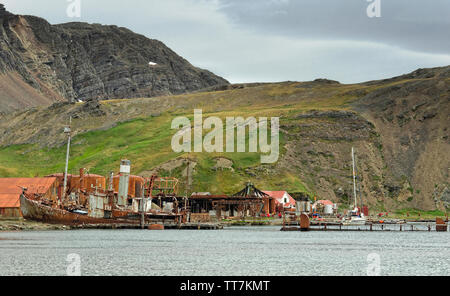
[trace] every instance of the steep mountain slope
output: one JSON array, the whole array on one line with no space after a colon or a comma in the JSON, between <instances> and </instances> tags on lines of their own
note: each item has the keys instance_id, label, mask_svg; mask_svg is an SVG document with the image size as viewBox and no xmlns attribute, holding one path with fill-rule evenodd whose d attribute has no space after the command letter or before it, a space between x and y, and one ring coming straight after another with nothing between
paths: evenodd
<instances>
[{"instance_id":1,"label":"steep mountain slope","mask_svg":"<svg viewBox=\"0 0 450 296\"><path fill-rule=\"evenodd\" d=\"M354 105L355 109L374 124L379 132L383 146L383 154L388 169L385 173L391 175L392 183L385 184L392 196L400 196L401 201L410 199L414 205L430 208L437 204L448 204L450 200L449 174L450 166L450 142L449 138L450 118L450 67L431 69L420 69L410 74L391 79L373 83L367 83L367 85L382 85L386 83L392 84L380 88L366 95ZM421 199L424 195L426 199Z\"/></svg>"},{"instance_id":2,"label":"steep mountain slope","mask_svg":"<svg viewBox=\"0 0 450 296\"><path fill-rule=\"evenodd\" d=\"M311 82L291 82L271 84L232 85L214 88L209 91L173 96L127 100L94 101L72 104L56 104L48 108L36 108L0 119L0 176L32 176L61 171L64 166L64 149L65 137L61 130L72 115L75 135L70 168L75 173L81 166L90 168L93 173L107 174L111 170L116 170L118 161L125 156L133 161L133 173L147 175L156 172L165 175L173 175L185 180L187 165L185 158L191 158L192 190L219 193L233 193L249 180L266 190L288 190L334 200L346 205L352 198L351 159L351 147L356 147L362 196L372 209L389 210L404 208L443 209L450 206L449 158L450 144L448 137L450 98L450 67L419 70L407 75L390 79L351 85L344 85L324 79ZM260 153L173 153L170 140L176 131L170 129L172 120L178 116L192 117L194 108L203 109L204 117L217 116L223 119L229 116L280 117L281 141L281 154L278 162L272 165L260 164Z\"/></svg>"},{"instance_id":3,"label":"steep mountain slope","mask_svg":"<svg viewBox=\"0 0 450 296\"><path fill-rule=\"evenodd\" d=\"M22 104L24 94L10 92L4 96L0 96L2 103L0 111L10 111L13 107L37 106L43 102L34 98L41 95L51 101L101 99L148 97L183 93L223 84L229 84L226 80L208 71L193 66L159 41L149 39L141 35L136 34L125 28L95 24L75 23L52 25L43 19L32 16L13 15L0 6L0 72L10 77L18 75L35 90L26 104Z\"/></svg>"},{"instance_id":4,"label":"steep mountain slope","mask_svg":"<svg viewBox=\"0 0 450 296\"><path fill-rule=\"evenodd\" d=\"M48 96L37 90L25 82L21 76L15 72L9 72L4 74L0 74L0 115L4 113L8 113L15 110L26 109L36 106L47 106L62 99L57 96Z\"/></svg>"}]
</instances>

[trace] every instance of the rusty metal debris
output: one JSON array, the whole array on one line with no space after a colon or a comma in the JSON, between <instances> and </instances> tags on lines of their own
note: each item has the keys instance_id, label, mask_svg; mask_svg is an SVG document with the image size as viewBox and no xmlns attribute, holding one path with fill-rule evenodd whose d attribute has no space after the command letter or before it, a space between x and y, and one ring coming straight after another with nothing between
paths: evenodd
<instances>
[{"instance_id":1,"label":"rusty metal debris","mask_svg":"<svg viewBox=\"0 0 450 296\"><path fill-rule=\"evenodd\" d=\"M436 231L441 232L447 232L448 230L448 226L446 222L442 219L440 218L436 218Z\"/></svg>"}]
</instances>

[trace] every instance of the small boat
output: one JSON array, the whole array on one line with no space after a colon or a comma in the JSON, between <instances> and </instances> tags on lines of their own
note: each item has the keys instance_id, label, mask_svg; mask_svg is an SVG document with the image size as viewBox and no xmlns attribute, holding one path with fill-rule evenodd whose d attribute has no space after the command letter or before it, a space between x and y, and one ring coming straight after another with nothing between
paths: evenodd
<instances>
[{"instance_id":1,"label":"small boat","mask_svg":"<svg viewBox=\"0 0 450 296\"><path fill-rule=\"evenodd\" d=\"M367 221L366 218L363 213L359 213L359 211L357 208L353 210L351 216L349 217L344 217L343 222L342 220L343 225L349 226L354 225L365 225Z\"/></svg>"},{"instance_id":2,"label":"small boat","mask_svg":"<svg viewBox=\"0 0 450 296\"><path fill-rule=\"evenodd\" d=\"M351 210L348 217L344 217L342 220L343 225L365 225L367 221L366 217L365 216L358 207L356 188L356 178L357 180L356 174L356 170L355 157L354 148L352 148L352 154L353 176L353 185L354 201L354 205L353 210ZM362 204L361 207L362 209Z\"/></svg>"}]
</instances>

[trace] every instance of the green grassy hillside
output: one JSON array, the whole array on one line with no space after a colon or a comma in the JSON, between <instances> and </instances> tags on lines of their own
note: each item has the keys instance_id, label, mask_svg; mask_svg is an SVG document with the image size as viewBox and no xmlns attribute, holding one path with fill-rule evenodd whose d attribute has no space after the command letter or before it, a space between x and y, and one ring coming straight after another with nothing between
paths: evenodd
<instances>
[{"instance_id":1,"label":"green grassy hillside","mask_svg":"<svg viewBox=\"0 0 450 296\"><path fill-rule=\"evenodd\" d=\"M179 158L188 158L196 164L193 180L192 191L209 191L217 193L232 193L238 190L248 179L245 173L245 169L260 165L260 153L173 153L171 146L171 140L176 130L171 129L172 119L183 114L172 114L166 113L156 117L149 117L131 120L107 130L85 132L73 138L69 168L70 172L76 174L81 167L88 168L90 173L106 175L111 171L117 171L120 160L126 158L132 161L132 169L134 174L141 174L171 160ZM64 166L66 147L62 146L53 148L39 148L37 144L28 144L24 145L14 145L0 148L0 176L5 177L27 177L40 176L62 171ZM272 176L263 180L261 186L268 190L283 189L294 191L307 191L302 182L298 177L286 172L276 176L283 182L276 182ZM212 171L217 158L226 158L233 162L232 170L228 169ZM185 182L182 172L188 166L185 164L172 170L160 171L160 175L171 175L179 178ZM228 116L245 116L245 113L236 112L224 113L204 114L204 117L213 116L219 116L224 119ZM281 111L267 109L267 113L275 115ZM255 113L265 113L261 110ZM188 118L193 114L186 114ZM280 142L283 143L283 135ZM184 190L184 184L180 187Z\"/></svg>"},{"instance_id":2,"label":"green grassy hillside","mask_svg":"<svg viewBox=\"0 0 450 296\"><path fill-rule=\"evenodd\" d=\"M69 171L76 174L81 167L88 168L91 173L106 175L111 171L117 171L120 159L129 158L133 164L133 173L140 174L166 162L179 158L189 158L196 163L191 189L195 191L209 191L217 193L231 193L241 188L243 184L251 179L244 171L249 168L260 166L260 153L199 153L179 154L173 152L170 145L172 137L176 131L170 129L171 121L178 116L186 116L192 119L194 107L204 109L204 117L217 116L223 119L230 116L237 117L259 116L268 117L281 116L281 125L289 121L289 115L313 109L317 110L340 109L348 107L348 103L357 97L346 94L356 86L324 85L319 84L302 88L303 83L282 83L280 84L267 84L253 87L159 98L159 100L172 101L176 103L175 107L169 107L157 116L136 113L136 104L141 103L147 108L151 99L131 100L114 100L102 102L102 109L108 110L120 106L120 113L129 113L131 118L108 129L83 132L74 137L72 144ZM54 148L46 147L40 143L4 146L0 148L0 177L26 177L39 176L63 171L65 156L65 146L61 144ZM312 195L312 191L308 190L301 179L293 173L285 171L260 179L259 187L269 190L283 190L307 192ZM93 129L101 125L104 118L89 117L87 122L83 119L74 120L75 128L81 124L88 129ZM233 161L232 169L212 170L217 159L222 157ZM168 171L159 171L160 174L178 177L185 183L182 173L187 165ZM312 90L316 90L315 96L305 96ZM281 134L281 146L285 143ZM61 127L66 122L62 121L58 123ZM221 109L225 111L212 112ZM38 115L40 120L46 120Z\"/></svg>"}]
</instances>

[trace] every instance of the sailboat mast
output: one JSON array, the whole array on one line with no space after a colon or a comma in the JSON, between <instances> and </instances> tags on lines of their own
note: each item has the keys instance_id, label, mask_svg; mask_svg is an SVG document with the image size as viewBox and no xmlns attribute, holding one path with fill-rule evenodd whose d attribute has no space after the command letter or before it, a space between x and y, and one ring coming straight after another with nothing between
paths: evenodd
<instances>
[{"instance_id":1,"label":"sailboat mast","mask_svg":"<svg viewBox=\"0 0 450 296\"><path fill-rule=\"evenodd\" d=\"M352 154L353 172L353 184L354 198L355 202L354 207L356 210L357 206L357 201L356 184L356 175L355 158L354 149L352 146Z\"/></svg>"},{"instance_id":2,"label":"sailboat mast","mask_svg":"<svg viewBox=\"0 0 450 296\"><path fill-rule=\"evenodd\" d=\"M357 175L356 180L359 181L357 185L358 189L358 192L360 204L361 210L364 206L362 198L361 183L362 179L360 174L358 174L358 157L355 153L355 157L356 177Z\"/></svg>"},{"instance_id":3,"label":"sailboat mast","mask_svg":"<svg viewBox=\"0 0 450 296\"><path fill-rule=\"evenodd\" d=\"M64 201L66 197L67 186L68 172L68 165L70 152L71 136L71 118L70 116L69 125L69 126L64 129L64 132L68 135L68 139L66 155L65 167L64 176L64 183L63 187L62 200Z\"/></svg>"}]
</instances>

